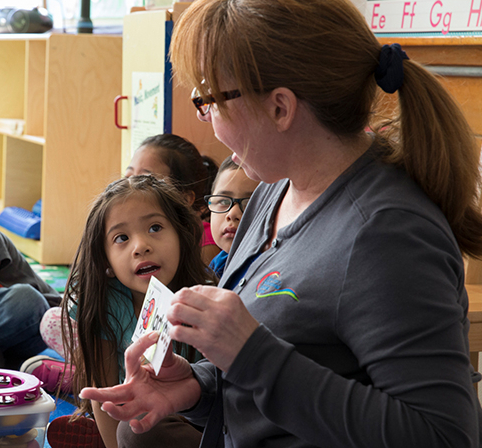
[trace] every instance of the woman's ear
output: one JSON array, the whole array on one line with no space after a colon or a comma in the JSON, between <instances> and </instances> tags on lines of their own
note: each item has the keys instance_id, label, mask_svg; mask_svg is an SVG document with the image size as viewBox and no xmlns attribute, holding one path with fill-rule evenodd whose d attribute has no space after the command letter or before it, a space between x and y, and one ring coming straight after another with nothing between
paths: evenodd
<instances>
[{"instance_id":1,"label":"woman's ear","mask_svg":"<svg viewBox=\"0 0 482 448\"><path fill-rule=\"evenodd\" d=\"M294 93L288 88L281 87L273 90L270 94L268 99L269 101L268 110L279 132L283 132L289 129L293 123L298 106L298 99Z\"/></svg>"},{"instance_id":2,"label":"woman's ear","mask_svg":"<svg viewBox=\"0 0 482 448\"><path fill-rule=\"evenodd\" d=\"M108 267L105 272L107 276L107 277L111 278L115 278L115 274L113 270L111 269L113 268Z\"/></svg>"}]
</instances>

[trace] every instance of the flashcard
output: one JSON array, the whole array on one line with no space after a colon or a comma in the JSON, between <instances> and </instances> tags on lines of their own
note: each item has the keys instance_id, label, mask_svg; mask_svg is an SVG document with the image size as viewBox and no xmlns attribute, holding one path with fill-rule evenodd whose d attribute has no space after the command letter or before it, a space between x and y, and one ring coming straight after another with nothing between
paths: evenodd
<instances>
[{"instance_id":1,"label":"flashcard","mask_svg":"<svg viewBox=\"0 0 482 448\"><path fill-rule=\"evenodd\" d=\"M169 333L171 326L165 315L170 304L173 293L163 284L156 278L152 275L145 297L143 306L131 341L135 341L145 334L154 331L159 332L159 339L157 343L148 349L144 354L145 358L150 362L153 367L156 374L158 374L171 340Z\"/></svg>"}]
</instances>

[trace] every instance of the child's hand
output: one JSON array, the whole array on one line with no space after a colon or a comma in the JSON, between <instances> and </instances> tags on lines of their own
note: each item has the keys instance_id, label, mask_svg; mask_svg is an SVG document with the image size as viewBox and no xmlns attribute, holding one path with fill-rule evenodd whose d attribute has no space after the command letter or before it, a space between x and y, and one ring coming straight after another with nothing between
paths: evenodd
<instances>
[{"instance_id":1,"label":"child's hand","mask_svg":"<svg viewBox=\"0 0 482 448\"><path fill-rule=\"evenodd\" d=\"M199 399L201 392L199 384L194 377L189 363L183 358L174 354L171 347L166 355L164 362L158 376L155 375L151 367L142 365L143 354L147 348L157 342L158 333L154 332L140 338L125 351L126 380L124 384L108 388L85 388L81 391L80 398L95 400L103 403L102 409L116 420L129 421L133 432L140 433L148 431L161 419L167 415L187 409L195 405ZM140 420L134 419L141 414L147 414Z\"/></svg>"}]
</instances>

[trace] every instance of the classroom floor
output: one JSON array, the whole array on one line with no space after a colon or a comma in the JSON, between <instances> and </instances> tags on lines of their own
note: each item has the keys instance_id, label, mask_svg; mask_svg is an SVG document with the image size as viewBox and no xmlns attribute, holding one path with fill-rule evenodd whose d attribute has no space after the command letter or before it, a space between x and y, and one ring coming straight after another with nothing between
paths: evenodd
<instances>
[{"instance_id":1,"label":"classroom floor","mask_svg":"<svg viewBox=\"0 0 482 448\"><path fill-rule=\"evenodd\" d=\"M70 271L68 266L63 265L61 266L48 266L40 264L31 258L26 256L26 258L31 267L34 272L48 284L60 293L64 292L68 276Z\"/></svg>"}]
</instances>

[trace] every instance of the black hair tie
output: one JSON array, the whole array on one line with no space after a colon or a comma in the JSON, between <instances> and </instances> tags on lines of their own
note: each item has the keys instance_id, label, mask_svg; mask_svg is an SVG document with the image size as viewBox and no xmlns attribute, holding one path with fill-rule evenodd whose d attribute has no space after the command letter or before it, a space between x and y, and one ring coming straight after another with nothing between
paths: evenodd
<instances>
[{"instance_id":1,"label":"black hair tie","mask_svg":"<svg viewBox=\"0 0 482 448\"><path fill-rule=\"evenodd\" d=\"M408 57L399 44L395 43L391 45L383 45L380 53L379 64L375 70L375 78L377 83L381 89L390 94L396 92L403 84L403 59L409 59Z\"/></svg>"}]
</instances>

